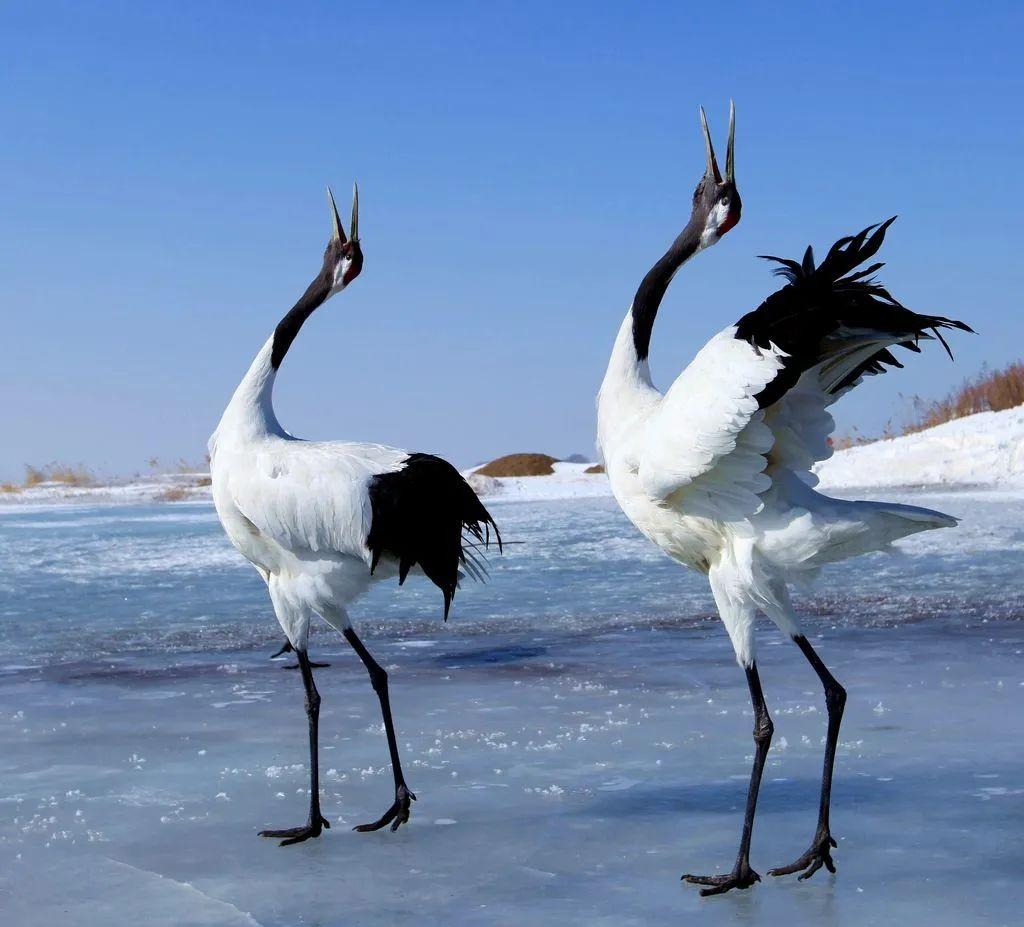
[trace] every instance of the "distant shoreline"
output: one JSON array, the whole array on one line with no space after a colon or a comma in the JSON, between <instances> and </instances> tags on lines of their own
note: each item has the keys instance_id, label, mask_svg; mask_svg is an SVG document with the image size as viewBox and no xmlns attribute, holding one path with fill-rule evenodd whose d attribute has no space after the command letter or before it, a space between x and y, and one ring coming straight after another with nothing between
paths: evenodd
<instances>
[{"instance_id":1,"label":"distant shoreline","mask_svg":"<svg viewBox=\"0 0 1024 927\"><path fill-rule=\"evenodd\" d=\"M821 491L847 494L859 491L869 494L884 490L975 491L979 490L1024 491L1024 406L997 412L984 412L953 420L922 431L839 450L815 468ZM35 505L212 502L208 473L202 471L180 472L86 484L49 480L0 492L0 509ZM590 462L558 461L551 457L547 475L489 476L479 472L483 467L473 467L462 472L477 493L489 501L537 501L610 496L610 489L604 473L588 472L596 466Z\"/></svg>"}]
</instances>

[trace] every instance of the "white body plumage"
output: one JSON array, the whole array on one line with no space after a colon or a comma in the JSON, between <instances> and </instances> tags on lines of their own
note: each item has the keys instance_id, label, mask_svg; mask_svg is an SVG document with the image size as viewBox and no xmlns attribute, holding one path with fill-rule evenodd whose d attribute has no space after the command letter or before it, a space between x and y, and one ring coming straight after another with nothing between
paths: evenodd
<instances>
[{"instance_id":1,"label":"white body plumage","mask_svg":"<svg viewBox=\"0 0 1024 927\"><path fill-rule=\"evenodd\" d=\"M386 560L370 576L370 551L366 543L371 521L369 485L374 476L399 470L408 452L379 445L344 442L315 442L296 439L283 430L273 411L271 396L276 372L271 366L272 337L258 354L227 407L209 443L213 500L230 542L254 565L268 585L275 613L290 643L297 649L305 649L311 615L318 614L340 631L349 625L345 606L360 596L373 580L395 575L394 561Z\"/></svg>"}]
</instances>

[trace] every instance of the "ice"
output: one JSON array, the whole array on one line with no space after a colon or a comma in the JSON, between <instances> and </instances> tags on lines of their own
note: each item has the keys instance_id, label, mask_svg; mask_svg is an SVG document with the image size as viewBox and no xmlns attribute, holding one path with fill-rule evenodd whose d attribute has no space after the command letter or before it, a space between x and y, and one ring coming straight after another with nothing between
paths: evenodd
<instances>
[{"instance_id":1,"label":"ice","mask_svg":"<svg viewBox=\"0 0 1024 927\"><path fill-rule=\"evenodd\" d=\"M796 649L765 624L759 636L761 676L776 725L754 837L753 863L765 880L751 891L703 901L678 875L726 870L735 856L753 744L746 688L702 577L684 572L635 534L608 498L490 504L512 546L492 562L490 585L462 589L446 626L438 593L423 580L377 587L354 613L363 638L389 672L400 745L415 802L410 824L395 833L355 834L350 827L381 815L393 796L377 702L361 665L332 631L317 631L312 647L333 666L320 671L323 810L334 826L317 841L285 849L256 837L257 829L301 824L307 803L306 728L300 679L267 658L280 644L261 579L228 548L210 509L199 506L23 507L0 514L0 907L9 924L418 925L647 925L699 919L704 924L956 925L1017 923L1022 896L1019 869L1024 843L1023 590L1024 500L1006 492L889 493L893 499L951 511L966 519L960 528L915 536L895 555L873 556L833 568L796 599L809 637L849 693L832 806L838 875L772 881L764 873L804 852L814 828L826 712L816 678Z\"/></svg>"}]
</instances>

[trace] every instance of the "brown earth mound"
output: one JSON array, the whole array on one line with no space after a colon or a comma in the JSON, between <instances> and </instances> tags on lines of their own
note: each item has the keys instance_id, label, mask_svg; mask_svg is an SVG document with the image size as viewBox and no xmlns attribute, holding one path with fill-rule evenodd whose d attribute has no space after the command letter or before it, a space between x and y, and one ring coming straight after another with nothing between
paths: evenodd
<instances>
[{"instance_id":1,"label":"brown earth mound","mask_svg":"<svg viewBox=\"0 0 1024 927\"><path fill-rule=\"evenodd\" d=\"M583 473L590 474L602 474L606 471L604 465L600 464L594 464L586 469Z\"/></svg>"},{"instance_id":2,"label":"brown earth mound","mask_svg":"<svg viewBox=\"0 0 1024 927\"><path fill-rule=\"evenodd\" d=\"M553 473L553 464L558 462L556 458L540 453L517 453L500 457L477 469L474 473L492 477L513 477L549 475Z\"/></svg>"}]
</instances>

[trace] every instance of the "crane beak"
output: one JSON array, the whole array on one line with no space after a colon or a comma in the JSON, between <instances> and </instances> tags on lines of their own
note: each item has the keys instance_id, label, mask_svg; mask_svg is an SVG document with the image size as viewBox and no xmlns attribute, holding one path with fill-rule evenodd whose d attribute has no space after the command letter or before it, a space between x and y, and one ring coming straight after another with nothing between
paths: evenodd
<instances>
[{"instance_id":1,"label":"crane beak","mask_svg":"<svg viewBox=\"0 0 1024 927\"><path fill-rule=\"evenodd\" d=\"M332 191L328 185L327 194L332 215L333 231L333 240L342 243L347 241L346 237L335 202ZM354 222L357 214L354 211ZM355 229L354 223L352 228ZM353 230L353 237L355 233Z\"/></svg>"},{"instance_id":2,"label":"crane beak","mask_svg":"<svg viewBox=\"0 0 1024 927\"><path fill-rule=\"evenodd\" d=\"M735 116L735 105L731 99L730 105L729 135L728 135L725 178L727 183L735 184L734 159Z\"/></svg>"},{"instance_id":3,"label":"crane beak","mask_svg":"<svg viewBox=\"0 0 1024 927\"><path fill-rule=\"evenodd\" d=\"M717 162L704 110L702 106L699 109L701 123L706 149L707 164L706 171L706 176L712 177L716 183L721 183L722 179Z\"/></svg>"},{"instance_id":4,"label":"crane beak","mask_svg":"<svg viewBox=\"0 0 1024 927\"><path fill-rule=\"evenodd\" d=\"M358 241L359 237L358 228L359 196L358 185L354 181L353 186L353 198L350 227L351 237L353 241Z\"/></svg>"}]
</instances>

